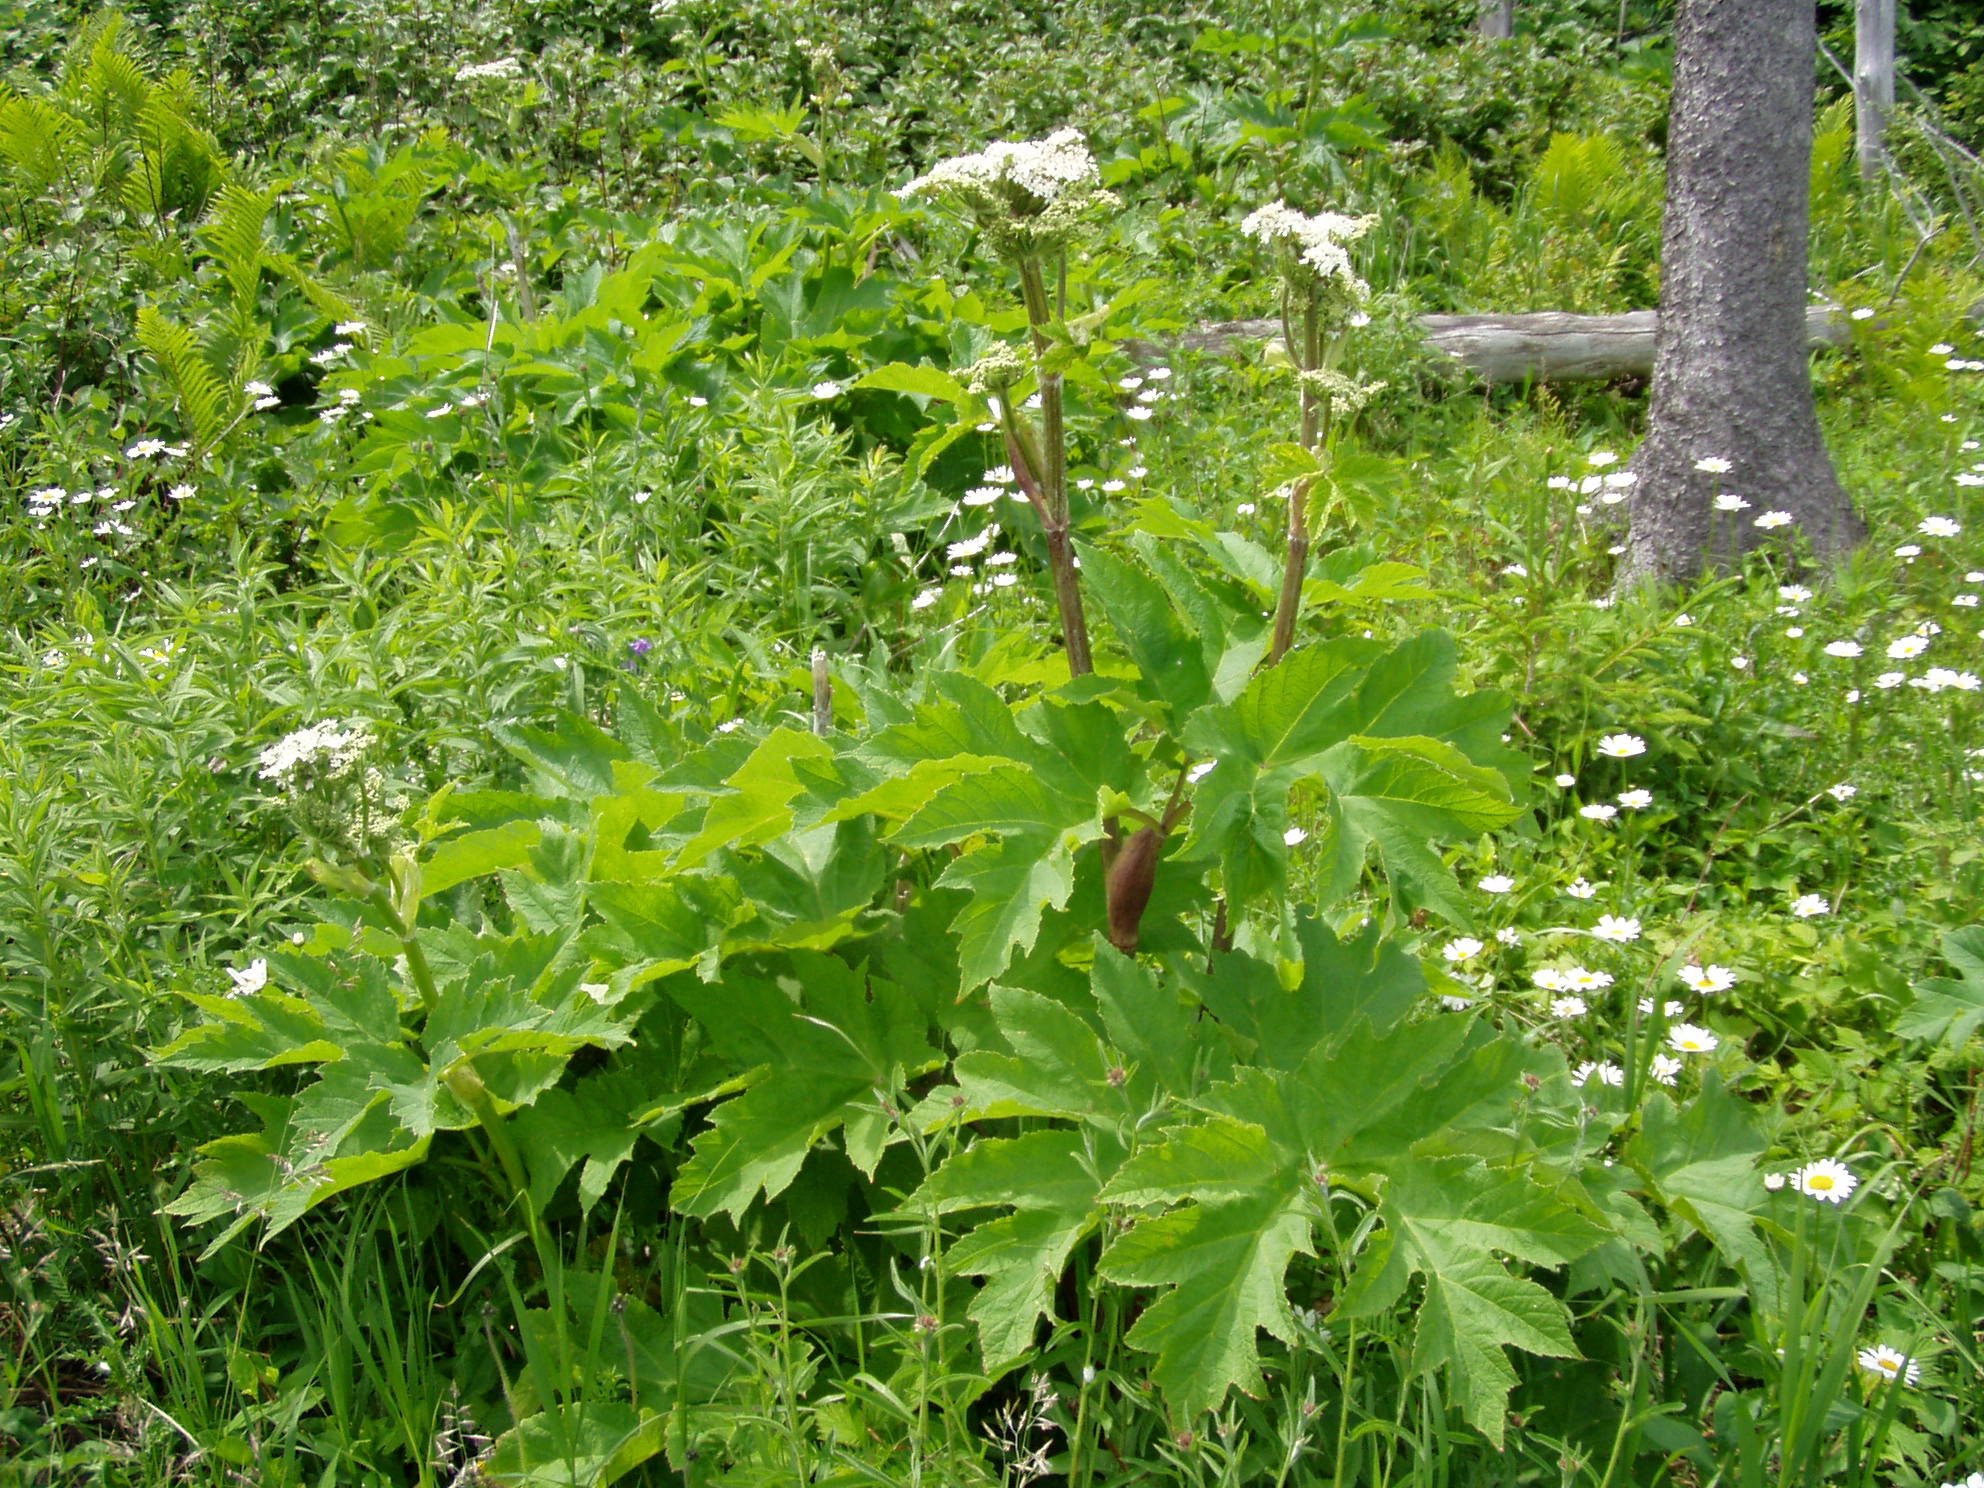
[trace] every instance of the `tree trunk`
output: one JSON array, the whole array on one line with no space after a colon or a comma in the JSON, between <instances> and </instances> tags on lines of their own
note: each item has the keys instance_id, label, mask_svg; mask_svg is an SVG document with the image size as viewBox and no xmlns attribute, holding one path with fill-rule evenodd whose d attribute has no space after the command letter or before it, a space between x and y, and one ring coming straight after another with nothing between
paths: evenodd
<instances>
[{"instance_id":1,"label":"tree trunk","mask_svg":"<svg viewBox=\"0 0 1984 1488\"><path fill-rule=\"evenodd\" d=\"M1514 0L1480 0L1475 26L1476 33L1486 38L1502 40L1513 37L1514 11Z\"/></svg>"},{"instance_id":2,"label":"tree trunk","mask_svg":"<svg viewBox=\"0 0 1984 1488\"><path fill-rule=\"evenodd\" d=\"M1783 511L1818 554L1835 555L1859 540L1865 531L1839 484L1818 426L1808 364L1806 324L1809 175L1814 103L1815 14L1813 0L1680 0L1677 9L1662 253L1662 295L1647 438L1635 456L1628 545L1620 580L1688 579L1762 542L1790 534L1753 525L1766 512ZM1750 505L1739 513L1715 511L1716 495L1739 493ZM1698 461L1728 460L1729 473L1702 472Z\"/></svg>"},{"instance_id":3,"label":"tree trunk","mask_svg":"<svg viewBox=\"0 0 1984 1488\"><path fill-rule=\"evenodd\" d=\"M1861 176L1870 183L1879 179L1885 162L1885 128L1895 100L1895 54L1896 0L1856 0L1854 87L1857 154Z\"/></svg>"}]
</instances>

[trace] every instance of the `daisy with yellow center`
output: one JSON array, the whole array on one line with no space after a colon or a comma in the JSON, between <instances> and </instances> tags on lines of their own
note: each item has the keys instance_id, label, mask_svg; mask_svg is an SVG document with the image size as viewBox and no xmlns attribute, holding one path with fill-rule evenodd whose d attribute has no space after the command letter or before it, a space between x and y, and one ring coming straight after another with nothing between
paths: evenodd
<instances>
[{"instance_id":1,"label":"daisy with yellow center","mask_svg":"<svg viewBox=\"0 0 1984 1488\"><path fill-rule=\"evenodd\" d=\"M1917 1384L1920 1377L1920 1366L1908 1356L1890 1346L1883 1344L1859 1350L1857 1357L1858 1366L1864 1372L1879 1379L1890 1381L1899 1380L1910 1386Z\"/></svg>"},{"instance_id":2,"label":"daisy with yellow center","mask_svg":"<svg viewBox=\"0 0 1984 1488\"><path fill-rule=\"evenodd\" d=\"M1833 1159L1820 1159L1799 1169L1791 1175L1791 1185L1800 1193L1823 1202L1842 1204L1857 1187L1858 1179L1843 1163Z\"/></svg>"}]
</instances>

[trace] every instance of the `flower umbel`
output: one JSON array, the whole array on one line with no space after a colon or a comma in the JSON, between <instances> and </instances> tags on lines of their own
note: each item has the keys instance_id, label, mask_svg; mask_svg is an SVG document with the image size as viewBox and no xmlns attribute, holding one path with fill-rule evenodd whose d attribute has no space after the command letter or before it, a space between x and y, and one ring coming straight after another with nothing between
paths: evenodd
<instances>
[{"instance_id":1,"label":"flower umbel","mask_svg":"<svg viewBox=\"0 0 1984 1488\"><path fill-rule=\"evenodd\" d=\"M996 141L979 152L946 159L896 192L900 199L933 198L962 206L973 214L1000 252L1014 258L1062 249L1087 211L1116 203L1115 195L1100 188L1098 168L1079 131L1070 127L1033 141Z\"/></svg>"}]
</instances>

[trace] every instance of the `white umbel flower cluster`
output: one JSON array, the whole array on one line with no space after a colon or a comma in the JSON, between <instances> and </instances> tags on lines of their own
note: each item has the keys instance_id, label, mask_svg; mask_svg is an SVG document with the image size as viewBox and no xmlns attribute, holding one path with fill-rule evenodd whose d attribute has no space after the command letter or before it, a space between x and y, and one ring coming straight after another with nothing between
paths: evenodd
<instances>
[{"instance_id":1,"label":"white umbel flower cluster","mask_svg":"<svg viewBox=\"0 0 1984 1488\"><path fill-rule=\"evenodd\" d=\"M991 195L1008 185L1034 198L1042 209L1053 204L1072 188L1095 185L1099 179L1097 167L1079 130L1067 126L1037 141L995 141L980 152L946 159L896 192L902 200L931 197Z\"/></svg>"},{"instance_id":2,"label":"white umbel flower cluster","mask_svg":"<svg viewBox=\"0 0 1984 1488\"><path fill-rule=\"evenodd\" d=\"M1337 282L1361 302L1367 288L1356 274L1346 245L1361 237L1377 220L1374 216L1354 217L1326 211L1311 216L1295 210L1281 200L1255 209L1242 223L1242 232L1268 248L1288 250L1295 262L1325 284Z\"/></svg>"},{"instance_id":3,"label":"white umbel flower cluster","mask_svg":"<svg viewBox=\"0 0 1984 1488\"><path fill-rule=\"evenodd\" d=\"M998 253L1021 262L1064 249L1089 211L1117 203L1114 194L1100 188L1099 170L1079 131L1066 127L1036 141L996 141L980 152L947 159L896 192L901 200L932 198L971 212Z\"/></svg>"},{"instance_id":4,"label":"white umbel flower cluster","mask_svg":"<svg viewBox=\"0 0 1984 1488\"><path fill-rule=\"evenodd\" d=\"M282 794L297 825L312 838L359 857L390 850L400 841L398 819L410 804L406 791L389 780L374 758L380 746L377 737L362 720L342 726L337 719L327 719L295 731L261 751L257 778L271 783Z\"/></svg>"},{"instance_id":5,"label":"white umbel flower cluster","mask_svg":"<svg viewBox=\"0 0 1984 1488\"><path fill-rule=\"evenodd\" d=\"M361 722L342 729L336 719L329 719L292 732L260 752L258 777L290 790L310 780L337 780L349 774L372 746L373 736Z\"/></svg>"},{"instance_id":6,"label":"white umbel flower cluster","mask_svg":"<svg viewBox=\"0 0 1984 1488\"><path fill-rule=\"evenodd\" d=\"M505 81L516 80L522 76L522 66L518 59L512 56L499 58L488 62L464 64L458 68L456 75L457 81Z\"/></svg>"}]
</instances>

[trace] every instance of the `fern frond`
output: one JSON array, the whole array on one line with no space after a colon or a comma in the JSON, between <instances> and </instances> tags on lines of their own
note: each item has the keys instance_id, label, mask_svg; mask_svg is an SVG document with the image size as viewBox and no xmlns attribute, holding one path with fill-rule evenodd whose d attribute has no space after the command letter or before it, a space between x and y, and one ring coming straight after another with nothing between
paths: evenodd
<instances>
[{"instance_id":1,"label":"fern frond","mask_svg":"<svg viewBox=\"0 0 1984 1488\"><path fill-rule=\"evenodd\" d=\"M1536 202L1553 221L1564 226L1577 225L1585 215L1610 197L1628 174L1622 146L1610 136L1601 134L1585 136L1557 133L1533 172L1532 183Z\"/></svg>"},{"instance_id":2,"label":"fern frond","mask_svg":"<svg viewBox=\"0 0 1984 1488\"><path fill-rule=\"evenodd\" d=\"M218 264L231 289L237 310L250 311L254 306L266 257L263 244L264 227L274 199L272 192L252 190L238 183L229 183L217 194L200 231L201 239Z\"/></svg>"},{"instance_id":3,"label":"fern frond","mask_svg":"<svg viewBox=\"0 0 1984 1488\"><path fill-rule=\"evenodd\" d=\"M112 145L129 135L153 90L145 64L135 53L125 18L115 12L105 12L87 25L66 59L59 91L92 127L99 145Z\"/></svg>"},{"instance_id":4,"label":"fern frond","mask_svg":"<svg viewBox=\"0 0 1984 1488\"><path fill-rule=\"evenodd\" d=\"M39 195L72 172L87 149L81 126L57 105L0 88L0 161L4 161L21 184L25 196Z\"/></svg>"},{"instance_id":5,"label":"fern frond","mask_svg":"<svg viewBox=\"0 0 1984 1488\"><path fill-rule=\"evenodd\" d=\"M195 463L218 442L230 423L239 396L226 387L202 353L193 332L161 315L154 307L146 306L138 311L136 331L139 344L155 359L173 389L186 433L190 436Z\"/></svg>"},{"instance_id":6,"label":"fern frond","mask_svg":"<svg viewBox=\"0 0 1984 1488\"><path fill-rule=\"evenodd\" d=\"M189 78L181 72L149 92L133 129L139 153L135 168L125 186L125 206L135 213L151 215L159 224L177 213L189 216L202 212L224 179L227 166L216 141L190 118L192 98Z\"/></svg>"},{"instance_id":7,"label":"fern frond","mask_svg":"<svg viewBox=\"0 0 1984 1488\"><path fill-rule=\"evenodd\" d=\"M271 251L265 254L265 263L275 272L291 282L320 313L335 322L359 318L353 304L313 275L289 254Z\"/></svg>"}]
</instances>

